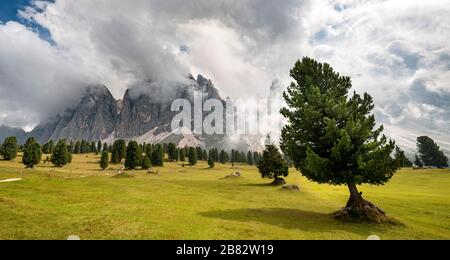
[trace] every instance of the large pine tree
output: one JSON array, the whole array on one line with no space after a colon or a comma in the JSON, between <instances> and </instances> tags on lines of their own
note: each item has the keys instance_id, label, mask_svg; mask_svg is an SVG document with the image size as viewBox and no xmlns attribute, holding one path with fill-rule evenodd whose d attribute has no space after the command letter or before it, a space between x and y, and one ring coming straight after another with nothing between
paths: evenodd
<instances>
[{"instance_id":1,"label":"large pine tree","mask_svg":"<svg viewBox=\"0 0 450 260\"><path fill-rule=\"evenodd\" d=\"M340 219L358 219L373 222L390 222L383 211L371 203L363 199L362 194L358 190L357 186L365 183L375 185L382 185L388 182L401 165L401 160L391 156L395 148L395 142L387 139L382 133L383 127L376 127L375 117L371 112L374 107L372 97L366 93L362 96L355 93L349 97L349 92L352 87L351 78L339 75L329 64L323 64L309 58L304 58L296 63L290 74L295 81L283 95L288 106L280 111L288 121L282 131L281 146L286 155L291 158L296 168L305 176L312 181L334 185L345 185L349 187L350 197L345 208L337 212L335 216Z\"/></svg>"},{"instance_id":2,"label":"large pine tree","mask_svg":"<svg viewBox=\"0 0 450 260\"><path fill-rule=\"evenodd\" d=\"M180 148L179 153L180 154L179 157L181 159L178 159L182 162L185 162L186 160L186 149L184 148Z\"/></svg>"},{"instance_id":3,"label":"large pine tree","mask_svg":"<svg viewBox=\"0 0 450 260\"><path fill-rule=\"evenodd\" d=\"M208 164L209 168L214 168L215 167L215 163L212 157L209 157L208 160Z\"/></svg>"},{"instance_id":4,"label":"large pine tree","mask_svg":"<svg viewBox=\"0 0 450 260\"><path fill-rule=\"evenodd\" d=\"M125 159L127 146L125 141L121 139L115 142L117 147L117 151L119 159L119 162Z\"/></svg>"},{"instance_id":5,"label":"large pine tree","mask_svg":"<svg viewBox=\"0 0 450 260\"><path fill-rule=\"evenodd\" d=\"M254 164L254 160L252 152L249 151L247 154L247 164L252 165Z\"/></svg>"}]
</instances>

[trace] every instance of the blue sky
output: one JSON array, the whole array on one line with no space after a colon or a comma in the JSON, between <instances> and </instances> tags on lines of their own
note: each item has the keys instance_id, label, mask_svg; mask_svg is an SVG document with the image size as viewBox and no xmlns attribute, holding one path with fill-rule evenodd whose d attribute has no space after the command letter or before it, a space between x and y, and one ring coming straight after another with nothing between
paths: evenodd
<instances>
[{"instance_id":1,"label":"blue sky","mask_svg":"<svg viewBox=\"0 0 450 260\"><path fill-rule=\"evenodd\" d=\"M2 22L13 21L21 22L20 16L19 18L18 16L18 9L22 9L26 6L31 5L29 4L33 1L31 0L1 0L0 3L0 19Z\"/></svg>"}]
</instances>

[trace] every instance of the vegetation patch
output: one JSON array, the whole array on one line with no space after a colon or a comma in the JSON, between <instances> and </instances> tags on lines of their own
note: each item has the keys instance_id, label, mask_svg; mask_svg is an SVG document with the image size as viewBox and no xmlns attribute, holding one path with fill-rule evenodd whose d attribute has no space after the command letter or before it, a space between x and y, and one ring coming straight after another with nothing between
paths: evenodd
<instances>
[{"instance_id":1,"label":"vegetation patch","mask_svg":"<svg viewBox=\"0 0 450 260\"><path fill-rule=\"evenodd\" d=\"M113 178L120 179L124 178L122 179L131 178L135 178L135 176L131 174L124 172L123 173L117 174L113 176L111 177Z\"/></svg>"}]
</instances>

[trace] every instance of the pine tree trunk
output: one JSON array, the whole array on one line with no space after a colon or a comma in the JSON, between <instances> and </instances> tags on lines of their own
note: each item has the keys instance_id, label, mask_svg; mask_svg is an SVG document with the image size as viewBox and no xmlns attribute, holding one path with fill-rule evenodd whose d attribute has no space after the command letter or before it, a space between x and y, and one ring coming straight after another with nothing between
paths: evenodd
<instances>
[{"instance_id":1,"label":"pine tree trunk","mask_svg":"<svg viewBox=\"0 0 450 260\"><path fill-rule=\"evenodd\" d=\"M359 192L355 184L348 184L348 188L350 193L350 196L345 207L338 212L334 213L334 217L341 220L348 221L365 221L373 223L383 223L396 224L395 221L386 216L385 212L370 202L365 200L362 196L362 193Z\"/></svg>"},{"instance_id":2,"label":"pine tree trunk","mask_svg":"<svg viewBox=\"0 0 450 260\"><path fill-rule=\"evenodd\" d=\"M283 178L277 177L276 177L272 183L271 184L271 185L278 186L285 185L286 183L286 182Z\"/></svg>"}]
</instances>

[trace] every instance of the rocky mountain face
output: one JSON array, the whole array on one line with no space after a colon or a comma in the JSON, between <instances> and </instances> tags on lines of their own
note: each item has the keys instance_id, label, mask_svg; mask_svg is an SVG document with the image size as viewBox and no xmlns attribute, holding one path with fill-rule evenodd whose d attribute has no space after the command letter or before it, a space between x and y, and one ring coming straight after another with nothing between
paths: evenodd
<instances>
[{"instance_id":1,"label":"rocky mountain face","mask_svg":"<svg viewBox=\"0 0 450 260\"><path fill-rule=\"evenodd\" d=\"M25 142L27 138L27 134L23 129L19 128L14 128L6 126L0 126L0 143L4 141L5 138L12 136L16 136L17 139L19 143L23 143Z\"/></svg>"},{"instance_id":2,"label":"rocky mountain face","mask_svg":"<svg viewBox=\"0 0 450 260\"><path fill-rule=\"evenodd\" d=\"M86 92L77 106L73 108L67 108L63 114L59 115L52 119L47 123L37 126L30 134L35 137L42 143L51 139L56 140L62 139L73 140L100 140L108 136L114 131L118 115L117 102L105 86L95 86L87 88Z\"/></svg>"},{"instance_id":3,"label":"rocky mountain face","mask_svg":"<svg viewBox=\"0 0 450 260\"><path fill-rule=\"evenodd\" d=\"M127 90L122 100L116 100L105 86L96 86L88 88L77 106L66 109L63 113L36 127L30 134L35 137L42 143L46 142L51 139L56 140L62 139L73 140L101 141L111 143L116 139L135 140L141 143L166 143L171 142L176 143L180 146L201 146L205 148L218 147L237 149L237 146L228 144L226 136L200 136L178 130L172 131L171 126L171 121L178 112L171 111L172 102L177 99L186 99L194 105L194 93L199 91L203 92L203 101L213 98L220 100L225 103L211 81L200 75L196 79L191 76L184 83L169 83L147 82L141 86L136 87ZM239 147L244 149L254 148L254 144L244 145L240 142ZM204 111L204 116L208 115Z\"/></svg>"}]
</instances>

